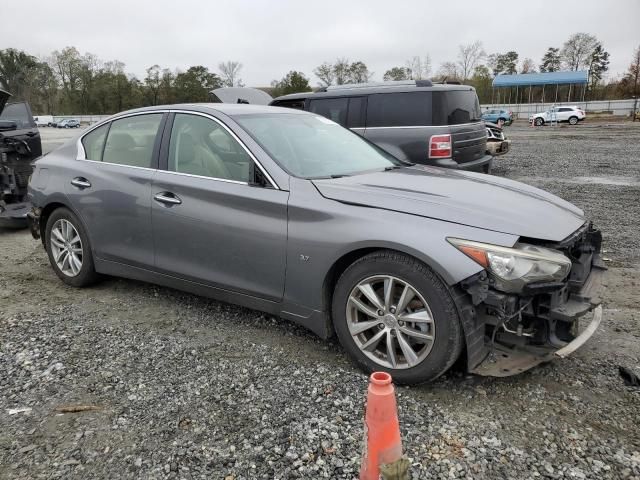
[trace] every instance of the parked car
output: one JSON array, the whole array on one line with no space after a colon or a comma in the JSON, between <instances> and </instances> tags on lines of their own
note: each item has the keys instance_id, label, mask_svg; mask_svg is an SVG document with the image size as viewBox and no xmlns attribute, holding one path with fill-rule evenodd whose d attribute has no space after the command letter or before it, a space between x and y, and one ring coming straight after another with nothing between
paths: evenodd
<instances>
[{"instance_id":1,"label":"parked car","mask_svg":"<svg viewBox=\"0 0 640 480\"><path fill-rule=\"evenodd\" d=\"M78 128L80 127L80 123L78 120L74 119L64 119L64 120L57 122L56 125L57 128Z\"/></svg>"},{"instance_id":2,"label":"parked car","mask_svg":"<svg viewBox=\"0 0 640 480\"><path fill-rule=\"evenodd\" d=\"M192 104L166 107L148 107L118 114L92 127L36 162L29 190L34 205L29 217L33 237L42 239L54 271L66 285L85 287L105 274L147 281L258 309L296 322L327 338L335 332L347 352L366 370L386 370L401 384L431 381L451 367L461 354L470 371L503 377L576 350L600 323L601 309L597 307L587 332L577 336L577 319L599 304L598 287L603 270L600 254L601 236L576 207L545 191L507 179L406 163L323 116L296 110L252 105Z\"/></svg>"},{"instance_id":3,"label":"parked car","mask_svg":"<svg viewBox=\"0 0 640 480\"><path fill-rule=\"evenodd\" d=\"M325 91L286 95L273 100L269 105L301 109L322 115L366 138L397 158L414 163L490 173L493 158L486 153L487 142L485 125L482 121L478 99L474 88L469 86L433 84L430 80L419 80L336 86L327 87Z\"/></svg>"},{"instance_id":4,"label":"parked car","mask_svg":"<svg viewBox=\"0 0 640 480\"><path fill-rule=\"evenodd\" d=\"M27 227L27 221L26 217L30 207L27 196L28 179L32 172L31 162L41 154L41 138L32 115L28 102L7 103L11 95L7 92L0 90L0 227Z\"/></svg>"},{"instance_id":5,"label":"parked car","mask_svg":"<svg viewBox=\"0 0 640 480\"><path fill-rule=\"evenodd\" d=\"M501 127L505 125L511 125L513 122L513 115L511 111L502 109L487 109L482 115L482 119L486 122L490 122L496 124Z\"/></svg>"},{"instance_id":6,"label":"parked car","mask_svg":"<svg viewBox=\"0 0 640 480\"><path fill-rule=\"evenodd\" d=\"M530 115L529 119L529 123L533 123L537 126L541 126L546 123L557 122L567 122L572 125L575 125L586 118L585 112L577 106L563 106L561 107L554 107L546 111Z\"/></svg>"},{"instance_id":7,"label":"parked car","mask_svg":"<svg viewBox=\"0 0 640 480\"><path fill-rule=\"evenodd\" d=\"M487 154L494 156L500 156L506 154L510 150L511 140L506 138L502 127L496 124L485 121L487 133Z\"/></svg>"},{"instance_id":8,"label":"parked car","mask_svg":"<svg viewBox=\"0 0 640 480\"><path fill-rule=\"evenodd\" d=\"M38 116L35 116L34 119L35 122L37 127L51 127L54 122L53 117L54 116L48 115L42 115Z\"/></svg>"}]
</instances>

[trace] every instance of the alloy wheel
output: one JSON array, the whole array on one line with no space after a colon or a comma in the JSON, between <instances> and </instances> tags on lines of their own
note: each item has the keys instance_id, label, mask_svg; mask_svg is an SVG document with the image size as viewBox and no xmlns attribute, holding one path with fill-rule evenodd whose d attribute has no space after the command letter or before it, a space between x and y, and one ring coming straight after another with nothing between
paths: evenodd
<instances>
[{"instance_id":1,"label":"alloy wheel","mask_svg":"<svg viewBox=\"0 0 640 480\"><path fill-rule=\"evenodd\" d=\"M78 232L71 222L65 219L60 219L56 221L51 230L50 241L52 255L58 269L65 275L69 277L73 277L77 276L82 268L83 260L83 248L82 241Z\"/></svg>"},{"instance_id":2,"label":"alloy wheel","mask_svg":"<svg viewBox=\"0 0 640 480\"><path fill-rule=\"evenodd\" d=\"M387 275L376 275L363 280L354 287L349 296L346 308L346 317L349 331L361 352L378 364L389 369L406 369L419 365L429 354L435 342L435 323L429 306L417 289L402 279Z\"/></svg>"}]
</instances>

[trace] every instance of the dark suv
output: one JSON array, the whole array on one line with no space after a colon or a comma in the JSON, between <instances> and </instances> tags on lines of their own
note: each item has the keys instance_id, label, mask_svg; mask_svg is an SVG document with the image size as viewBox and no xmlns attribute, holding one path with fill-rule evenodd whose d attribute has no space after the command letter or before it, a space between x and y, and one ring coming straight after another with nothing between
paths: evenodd
<instances>
[{"instance_id":1,"label":"dark suv","mask_svg":"<svg viewBox=\"0 0 640 480\"><path fill-rule=\"evenodd\" d=\"M27 196L28 181L33 169L31 162L41 155L41 139L28 102L6 103L10 96L8 92L0 90L0 227L27 227L26 217L29 207Z\"/></svg>"},{"instance_id":2,"label":"dark suv","mask_svg":"<svg viewBox=\"0 0 640 480\"><path fill-rule=\"evenodd\" d=\"M450 85L434 84L429 80L407 81L335 86L328 87L322 91L286 95L274 99L269 105L307 110L322 115L363 136L398 158L411 162L451 168L490 172L493 157L487 154L487 135L475 89L465 85Z\"/></svg>"}]
</instances>

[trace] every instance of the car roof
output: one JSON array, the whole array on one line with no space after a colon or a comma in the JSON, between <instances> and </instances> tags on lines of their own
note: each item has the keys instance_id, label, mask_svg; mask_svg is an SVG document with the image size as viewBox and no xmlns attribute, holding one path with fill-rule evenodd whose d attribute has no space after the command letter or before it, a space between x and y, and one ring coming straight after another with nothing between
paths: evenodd
<instances>
[{"instance_id":1,"label":"car roof","mask_svg":"<svg viewBox=\"0 0 640 480\"><path fill-rule=\"evenodd\" d=\"M380 85L368 87L360 87L356 86L343 88L344 89L336 88L326 91L310 92L289 94L275 98L274 101L304 99L312 97L314 98L367 95L381 93L404 93L420 91L464 91L475 90L472 86L468 85L448 84L435 84L431 86L399 85L390 85L388 86Z\"/></svg>"},{"instance_id":2,"label":"car roof","mask_svg":"<svg viewBox=\"0 0 640 480\"><path fill-rule=\"evenodd\" d=\"M185 103L183 104L159 105L139 108L118 113L117 116L134 113L151 112L161 110L186 110L207 113L214 113L218 112L230 116L257 114L272 114L276 113L285 114L310 114L306 112L292 109L279 107L247 104L204 103Z\"/></svg>"}]
</instances>

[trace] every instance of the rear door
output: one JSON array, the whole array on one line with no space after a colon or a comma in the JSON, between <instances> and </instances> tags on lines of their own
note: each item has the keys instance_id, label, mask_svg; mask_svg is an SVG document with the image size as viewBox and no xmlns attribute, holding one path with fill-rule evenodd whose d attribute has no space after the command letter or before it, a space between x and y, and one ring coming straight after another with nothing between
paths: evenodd
<instances>
[{"instance_id":1,"label":"rear door","mask_svg":"<svg viewBox=\"0 0 640 480\"><path fill-rule=\"evenodd\" d=\"M83 158L76 161L73 170L69 170L66 186L67 194L75 210L81 217L88 230L95 255L102 259L147 268L153 267L153 241L151 225L151 184L156 172L162 127L166 119L166 114L153 112L121 118L96 128L81 139L84 156L80 150L79 156Z\"/></svg>"},{"instance_id":2,"label":"rear door","mask_svg":"<svg viewBox=\"0 0 640 480\"><path fill-rule=\"evenodd\" d=\"M574 113L573 109L565 107L559 107L558 110L557 117L558 121L568 121L569 117Z\"/></svg>"},{"instance_id":3,"label":"rear door","mask_svg":"<svg viewBox=\"0 0 640 480\"><path fill-rule=\"evenodd\" d=\"M188 280L235 292L277 301L282 298L286 263L287 220L288 191L279 190L269 181L257 183L255 175L261 171L254 158L234 134L219 120L204 114L183 112L173 114L163 141L161 169L153 182L152 197L152 218L155 247L155 268L161 272Z\"/></svg>"}]
</instances>

